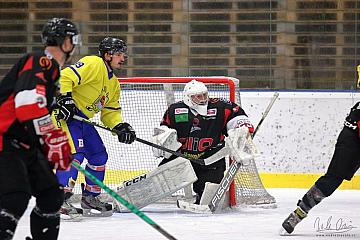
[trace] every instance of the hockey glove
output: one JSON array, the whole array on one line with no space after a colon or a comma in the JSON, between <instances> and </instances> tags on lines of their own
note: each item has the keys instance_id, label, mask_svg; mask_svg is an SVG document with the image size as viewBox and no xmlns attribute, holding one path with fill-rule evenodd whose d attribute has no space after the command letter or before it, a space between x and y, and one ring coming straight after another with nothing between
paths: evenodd
<instances>
[{"instance_id":1,"label":"hockey glove","mask_svg":"<svg viewBox=\"0 0 360 240\"><path fill-rule=\"evenodd\" d=\"M136 139L136 135L135 132L131 126L127 123L119 123L119 124L114 127L114 128L117 132L119 142L126 143L124 144L129 144L133 143Z\"/></svg>"},{"instance_id":2,"label":"hockey glove","mask_svg":"<svg viewBox=\"0 0 360 240\"><path fill-rule=\"evenodd\" d=\"M63 119L66 121L68 121L72 119L75 113L76 106L74 100L73 100L71 92L69 92L65 94L67 95L60 95L57 99L57 104L59 109L59 113L57 116L58 119Z\"/></svg>"},{"instance_id":3,"label":"hockey glove","mask_svg":"<svg viewBox=\"0 0 360 240\"><path fill-rule=\"evenodd\" d=\"M42 141L43 145L42 145L45 156L54 166L54 168L61 170L67 170L73 159L71 152L71 150L66 133L60 129L56 129L49 132L42 136Z\"/></svg>"}]
</instances>

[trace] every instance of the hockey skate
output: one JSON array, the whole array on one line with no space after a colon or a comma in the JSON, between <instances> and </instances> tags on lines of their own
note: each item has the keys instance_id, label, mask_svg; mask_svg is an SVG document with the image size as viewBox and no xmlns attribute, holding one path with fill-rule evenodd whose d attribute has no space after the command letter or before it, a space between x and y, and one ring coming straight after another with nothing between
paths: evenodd
<instances>
[{"instance_id":1,"label":"hockey skate","mask_svg":"<svg viewBox=\"0 0 360 240\"><path fill-rule=\"evenodd\" d=\"M286 235L291 234L294 230L295 226L304 219L307 215L307 213L302 209L298 206L294 212L290 213L290 215L286 218L282 224L282 228L280 231L280 235Z\"/></svg>"},{"instance_id":2,"label":"hockey skate","mask_svg":"<svg viewBox=\"0 0 360 240\"><path fill-rule=\"evenodd\" d=\"M64 201L64 202L59 211L60 213L60 217L62 220L73 221L77 221L81 220L83 214L83 210L72 205L70 201L70 199L73 194L72 192L65 192Z\"/></svg>"},{"instance_id":3,"label":"hockey skate","mask_svg":"<svg viewBox=\"0 0 360 240\"><path fill-rule=\"evenodd\" d=\"M86 194L83 190L81 201L81 206L83 210L83 216L88 217L107 217L112 216L113 212L111 204L104 202L102 202L99 198L99 196L95 196L88 194Z\"/></svg>"}]
</instances>

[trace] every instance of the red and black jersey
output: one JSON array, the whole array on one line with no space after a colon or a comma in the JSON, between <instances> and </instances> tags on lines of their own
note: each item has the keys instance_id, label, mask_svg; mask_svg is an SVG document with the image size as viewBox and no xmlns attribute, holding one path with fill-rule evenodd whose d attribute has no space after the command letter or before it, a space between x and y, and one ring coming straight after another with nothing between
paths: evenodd
<instances>
[{"instance_id":1,"label":"red and black jersey","mask_svg":"<svg viewBox=\"0 0 360 240\"><path fill-rule=\"evenodd\" d=\"M205 159L224 146L224 139L227 134L227 125L231 119L233 119L238 116L243 116L247 118L247 116L244 110L236 104L224 99L214 98L210 98L208 103L207 112L207 116L195 115L187 105L183 101L172 104L166 111L162 120L161 125L165 125L176 130L177 131L178 141L182 143L181 152L184 154L196 159ZM234 128L238 126L233 126Z\"/></svg>"},{"instance_id":2,"label":"red and black jersey","mask_svg":"<svg viewBox=\"0 0 360 240\"><path fill-rule=\"evenodd\" d=\"M59 66L55 59L42 53L31 53L23 56L10 70L5 77L0 83L0 150L2 146L2 137L6 135L16 139L25 139L28 141L34 141L34 131L28 129L32 127L32 120L49 114L49 109L53 102L56 89L56 83L60 75L60 71Z\"/></svg>"}]
</instances>

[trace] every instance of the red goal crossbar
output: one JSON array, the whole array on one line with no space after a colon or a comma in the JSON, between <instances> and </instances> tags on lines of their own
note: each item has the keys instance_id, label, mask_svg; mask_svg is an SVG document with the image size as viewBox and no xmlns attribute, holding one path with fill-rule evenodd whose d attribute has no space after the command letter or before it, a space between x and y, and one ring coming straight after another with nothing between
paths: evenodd
<instances>
[{"instance_id":1,"label":"red goal crossbar","mask_svg":"<svg viewBox=\"0 0 360 240\"><path fill-rule=\"evenodd\" d=\"M155 83L161 83L161 82L173 84L180 83L186 83L194 79L208 84L226 84L229 86L230 94L229 100L233 102L235 102L235 83L228 77L123 77L118 78L118 79L120 83L141 83L146 84L146 83L150 84Z\"/></svg>"}]
</instances>

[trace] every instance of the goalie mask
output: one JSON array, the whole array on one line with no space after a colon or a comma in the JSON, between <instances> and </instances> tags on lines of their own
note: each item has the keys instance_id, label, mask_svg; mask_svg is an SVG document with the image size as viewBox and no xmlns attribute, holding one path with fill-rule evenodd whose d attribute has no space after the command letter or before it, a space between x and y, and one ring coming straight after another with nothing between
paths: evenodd
<instances>
[{"instance_id":1,"label":"goalie mask","mask_svg":"<svg viewBox=\"0 0 360 240\"><path fill-rule=\"evenodd\" d=\"M183 100L185 104L198 113L203 116L207 116L208 95L208 90L204 83L194 80L192 80L185 85L183 93Z\"/></svg>"}]
</instances>

